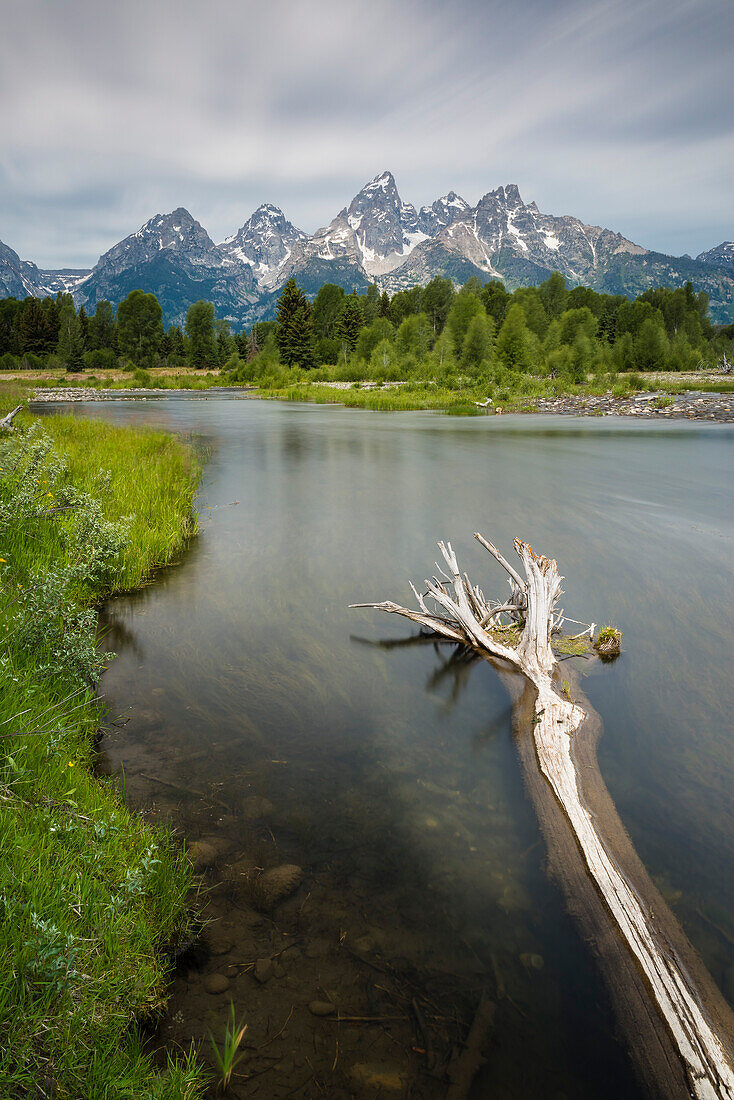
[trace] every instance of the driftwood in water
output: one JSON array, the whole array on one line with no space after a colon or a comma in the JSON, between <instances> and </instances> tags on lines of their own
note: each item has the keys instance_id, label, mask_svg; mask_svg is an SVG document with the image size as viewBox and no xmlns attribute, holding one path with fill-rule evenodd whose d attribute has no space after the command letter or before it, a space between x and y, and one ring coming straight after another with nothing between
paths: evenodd
<instances>
[{"instance_id":1,"label":"driftwood in water","mask_svg":"<svg viewBox=\"0 0 734 1100\"><path fill-rule=\"evenodd\" d=\"M17 414L23 407L21 404L9 412L4 418L0 419L0 430L12 430L12 421Z\"/></svg>"},{"instance_id":2,"label":"driftwood in water","mask_svg":"<svg viewBox=\"0 0 734 1100\"><path fill-rule=\"evenodd\" d=\"M454 1065L449 1068L448 1073L451 1083L445 1100L466 1100L478 1071L486 1061L485 1054L494 1021L495 1005L484 992L462 1051Z\"/></svg>"},{"instance_id":3,"label":"driftwood in water","mask_svg":"<svg viewBox=\"0 0 734 1100\"><path fill-rule=\"evenodd\" d=\"M681 961L693 951L676 952L655 919L652 905L639 890L640 877L633 883L617 863L597 829L596 821L584 799L574 751L574 738L587 717L582 707L558 695L553 685L554 657L550 638L563 619L556 606L562 590L556 562L535 553L529 545L516 538L514 545L523 565L524 578L492 544L477 533L476 537L509 575L510 597L494 604L460 571L451 543L438 543L449 573L437 565L440 576L426 581L423 595L411 585L419 607L418 612L390 602L351 605L355 607L372 607L404 616L433 633L471 647L491 659L498 659L523 673L533 686L532 721L534 746L540 768L568 822L585 867L614 922L668 1032L671 1043L668 1072L661 1070L657 1094L672 1097L694 1096L700 1100L734 1100L734 1062L731 1049L731 1022L716 996L700 996L692 974L714 986L701 966L691 968ZM518 643L505 642L510 632L501 625L508 617ZM426 605L429 598L437 606L435 611ZM651 1018L651 1030L659 1030Z\"/></svg>"}]
</instances>

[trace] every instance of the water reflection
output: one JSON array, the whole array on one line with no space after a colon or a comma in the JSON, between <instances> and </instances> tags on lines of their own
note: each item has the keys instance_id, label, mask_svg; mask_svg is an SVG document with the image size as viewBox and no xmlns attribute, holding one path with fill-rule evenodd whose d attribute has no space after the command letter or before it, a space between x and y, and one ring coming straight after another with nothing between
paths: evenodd
<instances>
[{"instance_id":1,"label":"water reflection","mask_svg":"<svg viewBox=\"0 0 734 1100\"><path fill-rule=\"evenodd\" d=\"M470 575L505 581L470 535L478 528L506 547L517 533L559 560L567 578L569 616L617 622L625 632L621 660L585 681L585 690L605 721L601 768L633 841L725 992L734 997L730 955L734 913L731 725L734 689L724 669L731 638L734 585L729 565L734 527L731 487L725 475L732 431L719 425L552 421L536 418L458 421L422 414L396 416L265 403L179 400L148 406L103 406L84 413L147 421L201 434L211 451L201 495L202 533L181 568L168 571L156 585L112 604L119 654L103 685L113 711L133 716L107 747L113 765L124 762L131 795L197 836L220 828L236 848L266 859L275 839L280 854L324 877L316 923L330 934L340 922L370 938L375 951L424 970L426 983L449 973L469 999L484 980L509 992L484 1086L504 1096L634 1096L596 974L545 873L537 825L524 793L509 724L509 700L494 670L367 613L346 610L355 600L410 598L407 583L431 572L435 539L451 536ZM265 823L244 823L243 798L266 797L274 809ZM138 771L180 785L171 797ZM186 788L209 793L210 803L186 796Z\"/></svg>"}]
</instances>

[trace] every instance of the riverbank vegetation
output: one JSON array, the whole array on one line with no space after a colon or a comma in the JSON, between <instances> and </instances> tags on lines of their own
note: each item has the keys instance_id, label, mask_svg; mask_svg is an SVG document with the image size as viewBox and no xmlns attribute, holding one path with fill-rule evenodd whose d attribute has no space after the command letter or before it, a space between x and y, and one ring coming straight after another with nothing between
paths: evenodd
<instances>
[{"instance_id":1,"label":"riverbank vegetation","mask_svg":"<svg viewBox=\"0 0 734 1100\"><path fill-rule=\"evenodd\" d=\"M139 585L154 567L172 560L192 530L196 467L188 448L164 433L116 428L106 423L55 417L33 423L18 416L15 431L0 436L0 940L0 1095L13 1099L27 1096L184 1098L195 1096L201 1072L190 1054L156 1071L143 1051L136 1025L159 1011L164 999L166 964L187 932L186 897L191 885L190 866L167 832L150 828L127 809L112 783L94 775L94 742L103 714L95 686L109 655L97 649L95 602L104 595Z\"/></svg>"}]
</instances>

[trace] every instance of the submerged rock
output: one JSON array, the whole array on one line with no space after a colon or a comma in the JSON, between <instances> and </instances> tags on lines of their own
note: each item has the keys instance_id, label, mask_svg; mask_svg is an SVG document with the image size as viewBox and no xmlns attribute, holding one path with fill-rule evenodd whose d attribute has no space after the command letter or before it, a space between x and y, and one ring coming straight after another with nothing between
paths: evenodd
<instances>
[{"instance_id":1,"label":"submerged rock","mask_svg":"<svg viewBox=\"0 0 734 1100\"><path fill-rule=\"evenodd\" d=\"M188 850L196 872L201 872L214 863L219 853L216 844L211 841L202 839L193 843Z\"/></svg>"},{"instance_id":2,"label":"submerged rock","mask_svg":"<svg viewBox=\"0 0 734 1100\"><path fill-rule=\"evenodd\" d=\"M303 880L303 871L299 866L291 864L284 864L264 872L255 879L250 880L251 889L253 900L258 908L271 909L294 893Z\"/></svg>"},{"instance_id":3,"label":"submerged rock","mask_svg":"<svg viewBox=\"0 0 734 1100\"><path fill-rule=\"evenodd\" d=\"M274 809L273 805L267 798L255 795L251 795L243 799L241 809L241 814L245 821L252 822L271 815Z\"/></svg>"},{"instance_id":4,"label":"submerged rock","mask_svg":"<svg viewBox=\"0 0 734 1100\"><path fill-rule=\"evenodd\" d=\"M309 1003L309 1010L314 1016L323 1017L329 1016L334 1014L336 1010L335 1005L329 1001L313 1001Z\"/></svg>"},{"instance_id":5,"label":"submerged rock","mask_svg":"<svg viewBox=\"0 0 734 1100\"><path fill-rule=\"evenodd\" d=\"M224 974L214 973L206 976L203 982L203 986L206 991L213 995L224 993L229 987L229 980Z\"/></svg>"},{"instance_id":6,"label":"submerged rock","mask_svg":"<svg viewBox=\"0 0 734 1100\"><path fill-rule=\"evenodd\" d=\"M262 984L266 982L273 976L274 970L272 961L266 958L256 959L254 967L254 975L257 981Z\"/></svg>"},{"instance_id":7,"label":"submerged rock","mask_svg":"<svg viewBox=\"0 0 734 1100\"><path fill-rule=\"evenodd\" d=\"M407 1082L407 1076L403 1070L398 1067L387 1064L377 1063L357 1063L352 1068L351 1073L352 1079L362 1087L377 1091L400 1092L404 1090Z\"/></svg>"}]
</instances>

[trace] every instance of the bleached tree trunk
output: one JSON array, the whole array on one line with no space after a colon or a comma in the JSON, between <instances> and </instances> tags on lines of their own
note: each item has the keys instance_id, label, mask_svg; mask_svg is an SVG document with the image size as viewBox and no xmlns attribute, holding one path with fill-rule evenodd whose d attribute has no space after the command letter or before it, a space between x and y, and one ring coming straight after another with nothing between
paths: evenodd
<instances>
[{"instance_id":1,"label":"bleached tree trunk","mask_svg":"<svg viewBox=\"0 0 734 1100\"><path fill-rule=\"evenodd\" d=\"M0 430L12 430L12 421L17 414L24 406L19 405L6 415L4 418L0 419Z\"/></svg>"},{"instance_id":2,"label":"bleached tree trunk","mask_svg":"<svg viewBox=\"0 0 734 1100\"><path fill-rule=\"evenodd\" d=\"M438 543L447 569L437 565L438 575L426 581L424 594L411 585L420 610L416 611L388 602L350 605L372 607L403 616L436 634L467 645L490 657L505 661L521 671L536 689L533 718L533 737L540 769L567 818L586 867L631 955L642 972L650 995L667 1028L683 1070L685 1092L678 1088L675 1094L694 1096L700 1100L734 1100L734 1061L731 1048L731 1014L722 1008L716 1021L704 1008L690 972L657 928L652 909L625 876L597 830L594 818L583 801L571 742L587 716L581 707L558 694L553 683L555 659L550 639L564 619L556 607L562 591L557 562L535 553L529 545L516 538L514 547L522 563L524 578L492 544L478 534L474 535L508 573L510 598L493 603L461 573L451 543ZM520 630L515 646L500 641L494 629L506 618ZM425 600L432 600L438 610L429 609Z\"/></svg>"}]
</instances>

